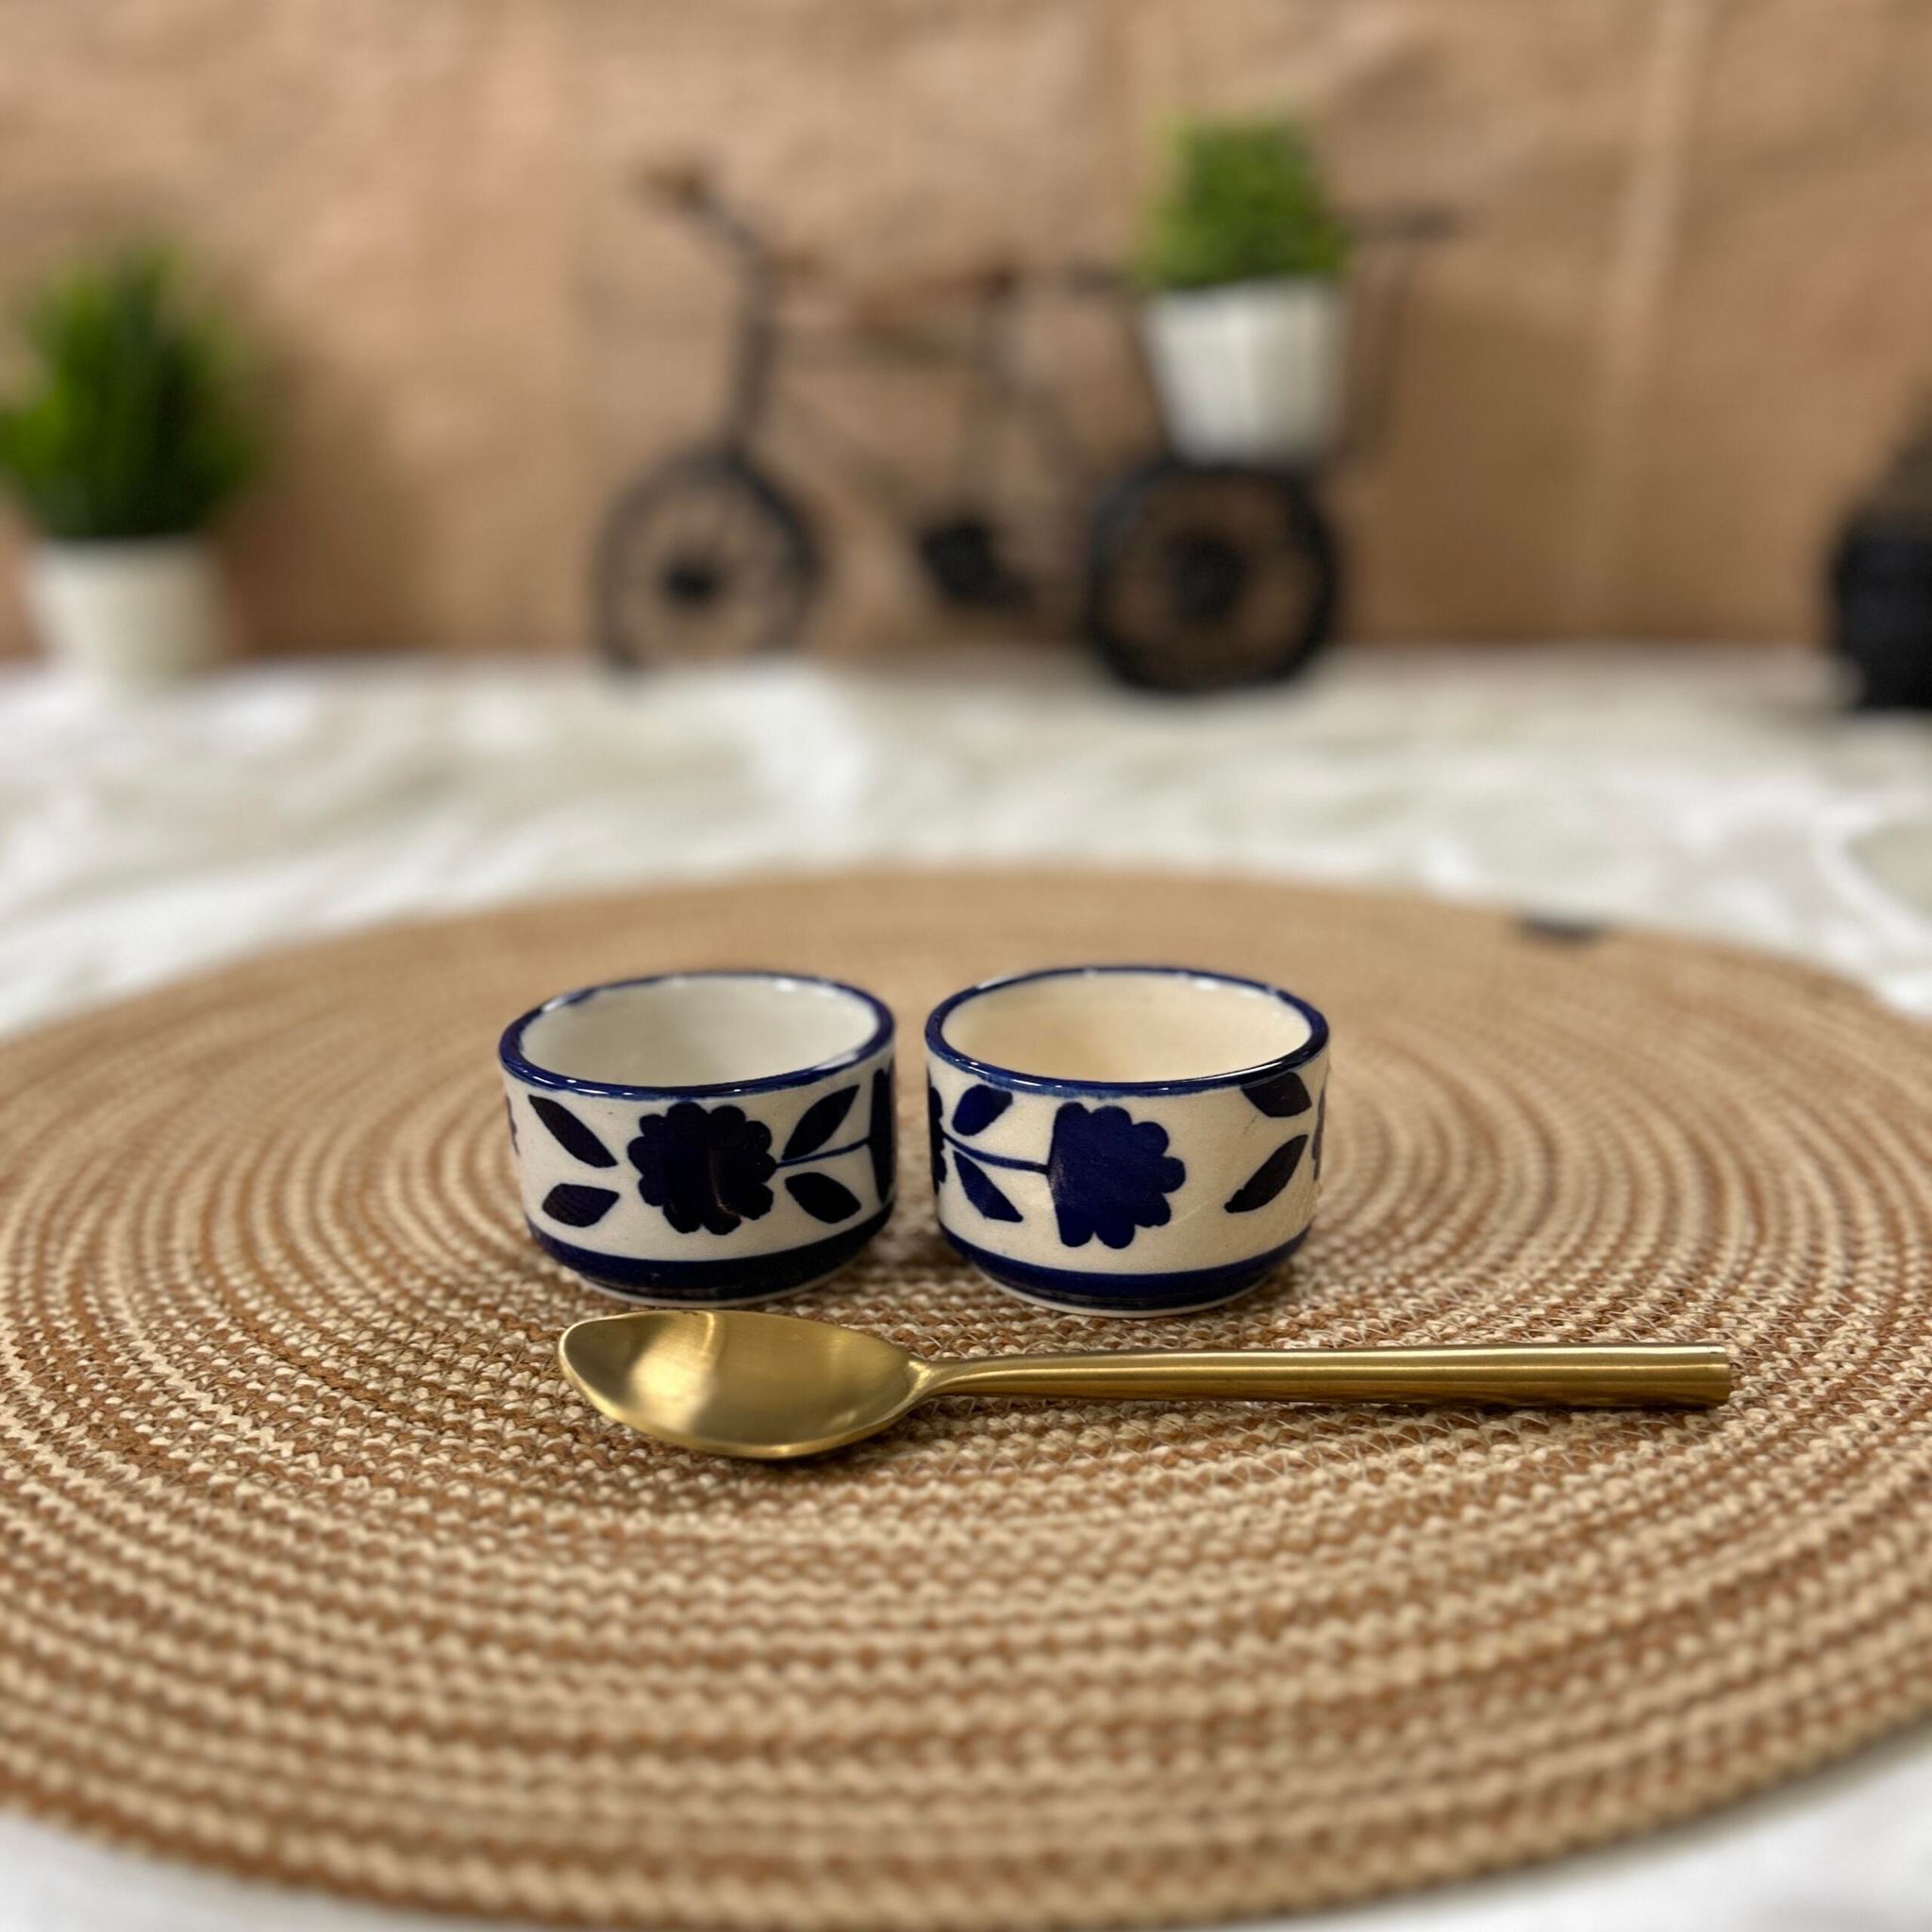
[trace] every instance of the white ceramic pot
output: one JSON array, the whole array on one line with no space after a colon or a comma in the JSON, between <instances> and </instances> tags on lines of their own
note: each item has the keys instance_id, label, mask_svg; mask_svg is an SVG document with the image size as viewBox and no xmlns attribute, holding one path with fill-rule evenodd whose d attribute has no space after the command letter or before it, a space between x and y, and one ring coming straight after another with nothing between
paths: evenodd
<instances>
[{"instance_id":1,"label":"white ceramic pot","mask_svg":"<svg viewBox=\"0 0 1932 1932\"><path fill-rule=\"evenodd\" d=\"M1344 391L1347 303L1341 283L1328 279L1282 277L1152 297L1142 311L1142 334L1169 441L1177 453L1191 461L1300 466L1318 460L1333 448L1341 433Z\"/></svg>"},{"instance_id":2,"label":"white ceramic pot","mask_svg":"<svg viewBox=\"0 0 1932 1932\"><path fill-rule=\"evenodd\" d=\"M956 1248L997 1283L1027 1299L1090 1313L1154 1316L1212 1306L1254 1287L1296 1250L1314 1215L1323 1148L1329 1032L1321 1013L1293 995L1258 982L1173 967L1091 966L1032 972L960 991L932 1011L926 1032L930 1143L940 1225Z\"/></svg>"},{"instance_id":3,"label":"white ceramic pot","mask_svg":"<svg viewBox=\"0 0 1932 1932\"><path fill-rule=\"evenodd\" d=\"M613 983L559 995L514 1022L498 1047L524 1213L537 1244L595 1285L635 1300L715 1307L742 1305L794 1291L846 1265L885 1224L894 1201L893 1024L890 1012L866 991L824 978L752 972L694 972Z\"/></svg>"},{"instance_id":4,"label":"white ceramic pot","mask_svg":"<svg viewBox=\"0 0 1932 1932\"><path fill-rule=\"evenodd\" d=\"M227 641L226 615L220 579L208 542L192 538L42 543L29 558L26 586L29 608L48 656L56 665L103 690L132 690L167 684L204 669L224 655Z\"/></svg>"}]
</instances>

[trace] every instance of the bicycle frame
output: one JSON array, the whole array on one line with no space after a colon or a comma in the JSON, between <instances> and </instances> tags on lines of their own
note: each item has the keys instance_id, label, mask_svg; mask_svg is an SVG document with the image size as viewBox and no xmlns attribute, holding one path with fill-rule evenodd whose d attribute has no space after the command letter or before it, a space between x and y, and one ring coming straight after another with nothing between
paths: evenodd
<instances>
[{"instance_id":1,"label":"bicycle frame","mask_svg":"<svg viewBox=\"0 0 1932 1932\"><path fill-rule=\"evenodd\" d=\"M913 466L888 458L791 385L782 390L786 412L809 433L812 449L908 537L941 595L958 601L929 546L966 528L991 559L995 537L1017 527L1001 476L1010 436L1017 425L1056 497L1077 513L1110 478L1109 469L1085 449L1054 397L1026 373L1017 340L1023 307L1032 292L1054 286L1114 304L1136 343L1135 364L1151 405L1153 389L1131 321L1138 293L1129 279L1112 269L1078 265L1048 275L998 271L953 290L949 306L957 312L962 296L971 311L964 334L923 322L815 326L786 316L784 289L791 269L756 225L696 169L658 175L651 185L729 258L738 288L730 366L718 443L742 457L764 436L780 393L784 366L851 367L887 362L962 371L967 378L943 496L916 482ZM1349 225L1364 255L1380 257L1387 272L1357 276L1340 436L1318 468L1357 461L1380 449L1390 430L1392 358L1420 246L1451 232L1453 221L1440 209L1410 207L1354 219ZM1028 573L1042 588L1059 570L1051 562ZM929 516L907 511L914 497L929 504Z\"/></svg>"},{"instance_id":2,"label":"bicycle frame","mask_svg":"<svg viewBox=\"0 0 1932 1932\"><path fill-rule=\"evenodd\" d=\"M600 636L613 661L630 666L688 655L739 655L792 641L817 591L822 555L808 505L766 465L762 448L788 363L848 367L886 362L953 370L965 379L944 495L929 487L922 453L881 448L787 385L784 405L810 429L813 457L854 479L905 539L933 592L944 605L985 611L1063 608L1123 681L1165 691L1209 689L1293 675L1332 633L1341 571L1338 544L1312 486L1321 466L1185 461L1157 446L1132 464L1096 461L1052 393L1026 367L1021 325L1028 299L1048 288L1105 298L1130 322L1140 295L1118 272L1089 268L1030 273L1002 268L920 293L912 312L839 322L800 316L785 298L795 269L699 172L685 170L652 183L730 259L737 293L722 420L711 439L667 454L635 476L612 506L596 556ZM1324 460L1358 456L1387 434L1389 371L1414 251L1403 248L1389 275L1362 278L1353 314L1341 441ZM1427 241L1447 230L1443 216L1414 209L1355 225L1363 242ZM1024 485L1008 475L1015 426L1037 458Z\"/></svg>"},{"instance_id":3,"label":"bicycle frame","mask_svg":"<svg viewBox=\"0 0 1932 1932\"><path fill-rule=\"evenodd\" d=\"M1022 370L1013 337L1026 289L1018 278L989 285L970 297L974 312L967 342L904 325L886 330L841 327L811 328L785 319L783 308L784 265L757 229L698 176L677 176L670 189L673 205L726 252L739 286L731 358L720 440L728 448L745 450L759 437L776 402L784 361L824 367L888 362L964 369L969 378L952 466L952 494L964 503L991 487L1000 440L1016 420L1061 484L1075 489L1091 481L1095 471L1055 401ZM871 495L897 511L905 501L908 471L879 457L793 390L785 391L785 408L809 425L815 445Z\"/></svg>"},{"instance_id":4,"label":"bicycle frame","mask_svg":"<svg viewBox=\"0 0 1932 1932\"><path fill-rule=\"evenodd\" d=\"M722 441L736 449L749 442L768 406L779 341L777 273L770 252L758 234L697 175L675 180L668 191L671 203L727 251L741 284Z\"/></svg>"}]
</instances>

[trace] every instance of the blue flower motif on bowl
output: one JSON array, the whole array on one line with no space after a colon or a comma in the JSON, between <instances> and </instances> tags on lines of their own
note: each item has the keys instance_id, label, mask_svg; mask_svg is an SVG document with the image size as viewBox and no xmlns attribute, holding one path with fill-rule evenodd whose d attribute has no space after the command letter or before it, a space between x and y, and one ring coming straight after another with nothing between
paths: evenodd
<instances>
[{"instance_id":1,"label":"blue flower motif on bowl","mask_svg":"<svg viewBox=\"0 0 1932 1932\"><path fill-rule=\"evenodd\" d=\"M872 1074L864 1134L839 1146L826 1145L851 1110L861 1088L843 1087L815 1102L793 1128L779 1158L772 1155L772 1128L731 1103L708 1108L694 1101L679 1101L662 1112L642 1113L625 1151L637 1175L638 1193L678 1233L725 1235L770 1213L775 1200L769 1182L783 1169L786 1191L816 1220L836 1223L859 1212L860 1201L845 1185L814 1169L849 1154L864 1152L881 1200L891 1191L895 1122L889 1068ZM561 1149L588 1166L606 1169L616 1162L599 1138L562 1104L539 1097L531 1106ZM554 1189L544 1204L552 1216L577 1227L592 1224L618 1198L612 1191L571 1185Z\"/></svg>"},{"instance_id":2,"label":"blue flower motif on bowl","mask_svg":"<svg viewBox=\"0 0 1932 1932\"><path fill-rule=\"evenodd\" d=\"M692 1100L675 1104L666 1113L642 1116L625 1152L638 1174L638 1189L644 1202L662 1210L671 1227L687 1234L702 1228L718 1235L731 1234L744 1220L760 1218L771 1210L774 1195L768 1183L776 1170L770 1128L732 1104L707 1108Z\"/></svg>"},{"instance_id":3,"label":"blue flower motif on bowl","mask_svg":"<svg viewBox=\"0 0 1932 1932\"><path fill-rule=\"evenodd\" d=\"M1069 1101L1057 1109L1045 1170L1061 1244L1075 1248L1094 1238L1116 1251L1129 1246L1138 1229L1165 1225L1172 1216L1167 1197L1185 1183L1185 1163L1168 1154L1169 1132L1157 1123L1134 1120L1123 1106L1090 1108Z\"/></svg>"},{"instance_id":4,"label":"blue flower motif on bowl","mask_svg":"<svg viewBox=\"0 0 1932 1932\"><path fill-rule=\"evenodd\" d=\"M969 1087L956 1105L950 1132L938 1091L928 1085L928 1110L935 1185L945 1179L949 1147L959 1183L975 1208L989 1220L1019 1222L1023 1214L988 1171L991 1168L1043 1175L1061 1245L1077 1248L1095 1239L1116 1251L1129 1246L1139 1229L1166 1225L1172 1215L1167 1197L1186 1182L1185 1162L1170 1154L1168 1131L1156 1122L1135 1120L1124 1107L1063 1103L1055 1111L1046 1159L1032 1161L967 1145L967 1138L982 1133L1006 1112L1012 1095L982 1084Z\"/></svg>"}]
</instances>

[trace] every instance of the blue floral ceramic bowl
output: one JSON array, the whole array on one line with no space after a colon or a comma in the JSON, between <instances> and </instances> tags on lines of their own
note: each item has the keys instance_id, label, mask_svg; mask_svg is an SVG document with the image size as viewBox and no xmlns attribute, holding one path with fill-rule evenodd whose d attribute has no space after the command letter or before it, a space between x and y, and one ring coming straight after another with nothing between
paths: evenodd
<instances>
[{"instance_id":1,"label":"blue floral ceramic bowl","mask_svg":"<svg viewBox=\"0 0 1932 1932\"><path fill-rule=\"evenodd\" d=\"M735 972L667 974L592 987L557 996L511 1024L498 1047L524 1209L534 1240L553 1257L598 1286L636 1300L726 1307L764 1300L826 1276L853 1258L889 1218L894 1195L893 1019L877 999L855 987L809 976Z\"/></svg>"},{"instance_id":2,"label":"blue floral ceramic bowl","mask_svg":"<svg viewBox=\"0 0 1932 1932\"><path fill-rule=\"evenodd\" d=\"M1294 995L1260 982L1171 967L1086 966L1023 974L959 991L934 1009L925 1027L932 1163L941 1225L955 1247L996 1282L1030 1300L1088 1312L1146 1316L1211 1307L1252 1288L1296 1249L1313 1219L1321 1160L1329 1033L1324 1015Z\"/></svg>"}]
</instances>

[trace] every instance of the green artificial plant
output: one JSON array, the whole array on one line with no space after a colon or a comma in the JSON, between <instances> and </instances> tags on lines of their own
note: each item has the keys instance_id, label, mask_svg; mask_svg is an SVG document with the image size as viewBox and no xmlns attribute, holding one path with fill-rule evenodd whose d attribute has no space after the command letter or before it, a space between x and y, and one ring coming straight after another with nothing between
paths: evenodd
<instances>
[{"instance_id":1,"label":"green artificial plant","mask_svg":"<svg viewBox=\"0 0 1932 1932\"><path fill-rule=\"evenodd\" d=\"M1191 291L1264 278L1333 277L1342 273L1349 250L1346 227L1332 207L1306 140L1293 122L1276 119L1193 119L1175 130L1167 187L1151 209L1141 259L1141 279L1152 291Z\"/></svg>"},{"instance_id":2,"label":"green artificial plant","mask_svg":"<svg viewBox=\"0 0 1932 1932\"><path fill-rule=\"evenodd\" d=\"M157 248L139 248L58 276L30 302L25 334L38 364L37 380L16 403L0 407L0 473L30 519L49 540L75 541L177 537L201 532L258 471L261 447L236 353L225 327L189 304L172 258Z\"/></svg>"}]
</instances>

